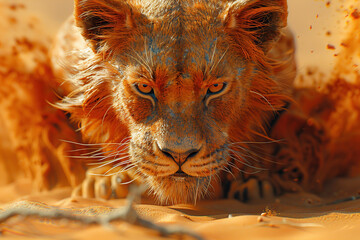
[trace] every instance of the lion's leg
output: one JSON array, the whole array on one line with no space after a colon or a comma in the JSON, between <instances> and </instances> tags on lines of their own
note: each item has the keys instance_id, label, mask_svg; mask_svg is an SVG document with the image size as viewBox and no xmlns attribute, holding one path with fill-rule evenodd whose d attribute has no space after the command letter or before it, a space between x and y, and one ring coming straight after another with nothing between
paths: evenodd
<instances>
[{"instance_id":1,"label":"lion's leg","mask_svg":"<svg viewBox=\"0 0 360 240\"><path fill-rule=\"evenodd\" d=\"M112 198L115 199L125 198L128 194L130 184L133 182L134 178L130 176L127 172L119 168L115 170L110 172L111 167L104 167L96 169L91 169L87 170L86 176L82 183L75 188L73 192L72 196L79 196L87 198L91 198L102 199L107 200Z\"/></svg>"},{"instance_id":2,"label":"lion's leg","mask_svg":"<svg viewBox=\"0 0 360 240\"><path fill-rule=\"evenodd\" d=\"M266 180L261 180L254 177L246 181L240 180L236 180L231 182L230 189L228 193L228 198L232 199L236 199L243 202L252 202L262 200L268 200L266 201L273 200L275 197L277 192L276 192L275 188L271 182Z\"/></svg>"}]
</instances>

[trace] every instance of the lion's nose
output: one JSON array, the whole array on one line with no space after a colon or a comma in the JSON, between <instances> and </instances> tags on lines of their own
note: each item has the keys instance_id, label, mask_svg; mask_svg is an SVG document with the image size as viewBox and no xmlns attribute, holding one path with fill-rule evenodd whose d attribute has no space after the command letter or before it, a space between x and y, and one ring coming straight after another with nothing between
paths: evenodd
<instances>
[{"instance_id":1,"label":"lion's nose","mask_svg":"<svg viewBox=\"0 0 360 240\"><path fill-rule=\"evenodd\" d=\"M190 158L194 157L199 153L200 149L201 148L196 149L192 149L185 151L181 152L179 151L175 151L171 149L167 148L161 148L159 147L162 153L168 157L173 159L179 166L180 167Z\"/></svg>"}]
</instances>

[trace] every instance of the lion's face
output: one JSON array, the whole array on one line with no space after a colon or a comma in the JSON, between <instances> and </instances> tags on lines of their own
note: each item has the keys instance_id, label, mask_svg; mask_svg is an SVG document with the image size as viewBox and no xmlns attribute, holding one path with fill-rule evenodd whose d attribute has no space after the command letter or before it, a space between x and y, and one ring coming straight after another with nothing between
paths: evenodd
<instances>
[{"instance_id":1,"label":"lion's face","mask_svg":"<svg viewBox=\"0 0 360 240\"><path fill-rule=\"evenodd\" d=\"M226 167L229 157L229 142L230 128L236 121L246 105L251 81L251 74L254 70L254 66L241 58L233 62L230 46L224 34L218 28L223 27L223 23L219 20L212 24L202 22L205 26L194 26L193 22L184 21L182 35L175 38L171 33L177 31L161 22L159 27L156 23L149 29L142 29L146 34L139 35L135 41L129 46L130 51L119 60L115 61L119 70L119 81L115 82L115 102L121 103L118 109L118 113L122 120L127 123L131 137L129 151L132 162L136 164L141 175L145 177L152 187L161 200L171 199L174 203L195 200L209 190L210 181ZM193 27L207 34L202 37L196 35L196 42L192 30ZM126 61L126 66L120 63ZM159 31L150 31L154 29L159 29ZM247 128L240 125L239 128Z\"/></svg>"},{"instance_id":2,"label":"lion's face","mask_svg":"<svg viewBox=\"0 0 360 240\"><path fill-rule=\"evenodd\" d=\"M239 18L237 8L244 10L244 19L251 17L256 20L271 21L256 11L252 17L251 11L264 7L266 12L272 9L262 5L256 6L257 0L246 12L243 8L244 2L229 4L207 1L196 3L189 1L180 6L174 6L178 3L168 1L150 14L148 7L138 11L127 11L131 5L124 5L117 1L103 0L82 1L78 7L78 25L84 28L83 33L84 37L89 39L97 56L106 56L105 72L111 72L111 79L104 82L110 98L105 101L109 106L101 119L101 127L109 118L113 124L126 125L126 131L130 138L129 145L130 162L137 168L137 174L147 182L160 201L176 203L193 201L210 192L213 182L217 182L222 171L229 171L230 147L232 143L249 140L251 127L255 118L261 117L261 113L276 105L270 98L275 85L274 81L266 75L271 73L265 59L265 40L254 37L255 31L247 34L243 29L237 31ZM116 136L113 126L108 132L108 136ZM249 23L247 31L260 26L254 26ZM111 15L116 16L116 21L111 22ZM100 15L107 11L112 13L105 16ZM110 138L106 141L114 142L118 141ZM104 24L104 29L100 28L99 24ZM120 39L126 42L115 42ZM244 45L239 45L240 39ZM278 22L279 17L274 15Z\"/></svg>"},{"instance_id":3,"label":"lion's face","mask_svg":"<svg viewBox=\"0 0 360 240\"><path fill-rule=\"evenodd\" d=\"M184 197L191 199L197 198L190 193L197 188L200 193L206 188L211 176L218 173L226 163L228 159L229 130L231 125L237 119L242 107L246 103L247 91L243 86L250 85L245 81L239 84L238 78L241 79L241 75L232 74L245 66L234 66L235 69L231 69L224 55L225 51L217 48L217 53L214 53L214 64L218 63L210 73L211 65L204 62L202 67L192 64L190 60L184 59L182 72L176 71L175 66L162 64L161 61L153 62L151 68L151 75L141 66L134 65L124 74L124 78L116 84L114 101L122 103L118 113L124 121L128 121L129 131L131 136L129 153L133 162L139 167L139 171L150 181L158 183L150 186L156 186L160 185L165 187L153 189L157 192L160 192L163 197L184 200ZM194 51L203 52L203 47L193 48ZM146 55L140 57L146 60Z\"/></svg>"}]
</instances>

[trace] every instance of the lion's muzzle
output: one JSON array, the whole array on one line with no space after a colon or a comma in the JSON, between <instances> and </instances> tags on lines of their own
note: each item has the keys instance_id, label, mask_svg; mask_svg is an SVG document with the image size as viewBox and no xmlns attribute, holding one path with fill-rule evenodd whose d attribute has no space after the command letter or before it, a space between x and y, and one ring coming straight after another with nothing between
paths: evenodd
<instances>
[{"instance_id":1,"label":"lion's muzzle","mask_svg":"<svg viewBox=\"0 0 360 240\"><path fill-rule=\"evenodd\" d=\"M158 143L157 145L164 158L168 158L170 161L170 159L176 163L179 167L179 171L175 174L179 175L183 175L185 174L181 168L182 166L188 159L197 157L197 156L201 149L201 147L195 146L187 146L187 148L176 148L172 147L167 144L164 144L160 147Z\"/></svg>"}]
</instances>

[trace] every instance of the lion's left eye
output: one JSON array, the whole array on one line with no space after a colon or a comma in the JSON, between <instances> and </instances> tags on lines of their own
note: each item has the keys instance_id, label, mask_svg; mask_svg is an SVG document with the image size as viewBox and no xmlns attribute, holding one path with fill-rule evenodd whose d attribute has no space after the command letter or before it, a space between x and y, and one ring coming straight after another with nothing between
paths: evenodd
<instances>
[{"instance_id":1,"label":"lion's left eye","mask_svg":"<svg viewBox=\"0 0 360 240\"><path fill-rule=\"evenodd\" d=\"M140 83L135 85L137 86L136 87L139 92L143 94L148 95L152 93L153 92L153 88L150 86L146 84Z\"/></svg>"},{"instance_id":2,"label":"lion's left eye","mask_svg":"<svg viewBox=\"0 0 360 240\"><path fill-rule=\"evenodd\" d=\"M211 94L215 94L219 93L224 90L224 89L226 86L226 84L224 83L216 83L212 85L208 88L208 93Z\"/></svg>"}]
</instances>

